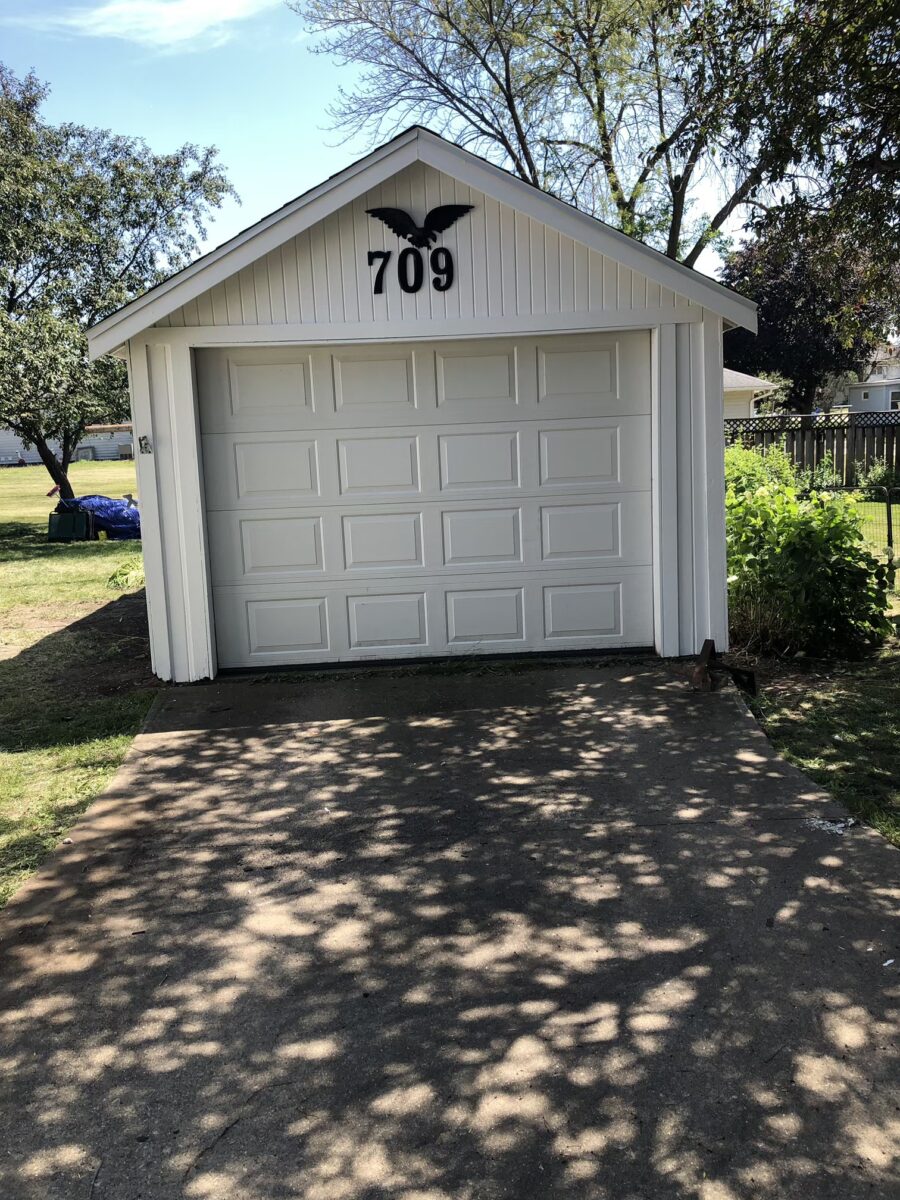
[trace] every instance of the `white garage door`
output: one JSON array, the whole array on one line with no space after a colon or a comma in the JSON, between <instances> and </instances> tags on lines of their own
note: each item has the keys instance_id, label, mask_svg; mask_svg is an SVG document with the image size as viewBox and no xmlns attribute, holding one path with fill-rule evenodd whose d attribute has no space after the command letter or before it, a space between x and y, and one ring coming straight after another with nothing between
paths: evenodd
<instances>
[{"instance_id":1,"label":"white garage door","mask_svg":"<svg viewBox=\"0 0 900 1200\"><path fill-rule=\"evenodd\" d=\"M218 659L222 667L526 650L555 650L652 644L651 575L649 334L625 334L378 346L206 350L197 353L204 472Z\"/></svg>"}]
</instances>

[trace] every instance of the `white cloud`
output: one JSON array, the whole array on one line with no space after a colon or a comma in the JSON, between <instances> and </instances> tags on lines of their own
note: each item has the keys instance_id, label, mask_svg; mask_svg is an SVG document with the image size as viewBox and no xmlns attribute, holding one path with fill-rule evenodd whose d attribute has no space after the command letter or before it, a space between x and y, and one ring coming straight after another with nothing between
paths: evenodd
<instances>
[{"instance_id":1,"label":"white cloud","mask_svg":"<svg viewBox=\"0 0 900 1200\"><path fill-rule=\"evenodd\" d=\"M97 37L117 38L156 48L182 48L199 39L219 43L231 36L230 25L282 4L280 0L102 0L102 2L63 13L13 19L15 23Z\"/></svg>"}]
</instances>

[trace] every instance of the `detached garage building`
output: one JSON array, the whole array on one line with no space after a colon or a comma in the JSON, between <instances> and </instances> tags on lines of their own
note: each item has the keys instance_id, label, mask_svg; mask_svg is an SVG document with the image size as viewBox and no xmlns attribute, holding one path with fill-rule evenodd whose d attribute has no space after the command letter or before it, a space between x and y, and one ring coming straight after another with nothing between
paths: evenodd
<instances>
[{"instance_id":1,"label":"detached garage building","mask_svg":"<svg viewBox=\"0 0 900 1200\"><path fill-rule=\"evenodd\" d=\"M754 304L433 134L415 127L262 221L93 328L91 354L122 353L129 366L154 670L164 679L197 681L225 668L482 653L654 646L661 655L694 653L707 636L724 646L727 635L723 476L722 332L733 324L755 329Z\"/></svg>"}]
</instances>

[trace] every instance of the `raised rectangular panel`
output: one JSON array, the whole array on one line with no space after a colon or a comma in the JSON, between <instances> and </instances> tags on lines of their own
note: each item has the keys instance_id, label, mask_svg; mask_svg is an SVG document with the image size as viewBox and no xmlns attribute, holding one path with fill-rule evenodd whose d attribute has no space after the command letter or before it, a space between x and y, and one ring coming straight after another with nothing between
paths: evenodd
<instances>
[{"instance_id":1,"label":"raised rectangular panel","mask_svg":"<svg viewBox=\"0 0 900 1200\"><path fill-rule=\"evenodd\" d=\"M541 347L539 354L539 402L578 396L595 396L612 393L615 389L613 352L609 349L547 351Z\"/></svg>"},{"instance_id":2,"label":"raised rectangular panel","mask_svg":"<svg viewBox=\"0 0 900 1200\"><path fill-rule=\"evenodd\" d=\"M231 408L233 415L260 415L266 413L289 412L312 408L308 369L308 363L302 361L275 363L251 363L228 360Z\"/></svg>"},{"instance_id":3,"label":"raised rectangular panel","mask_svg":"<svg viewBox=\"0 0 900 1200\"><path fill-rule=\"evenodd\" d=\"M519 461L518 432L480 432L476 434L450 434L439 437L440 455L440 483L442 489L485 488L506 488L519 486Z\"/></svg>"},{"instance_id":4,"label":"raised rectangular panel","mask_svg":"<svg viewBox=\"0 0 900 1200\"><path fill-rule=\"evenodd\" d=\"M442 514L443 536L443 562L447 565L521 561L521 521L519 508L506 509L447 511Z\"/></svg>"},{"instance_id":5,"label":"raised rectangular panel","mask_svg":"<svg viewBox=\"0 0 900 1200\"><path fill-rule=\"evenodd\" d=\"M616 582L589 584L557 584L545 586L543 590L544 601L545 638L550 639L599 636L620 636L622 632L621 584Z\"/></svg>"},{"instance_id":6,"label":"raised rectangular panel","mask_svg":"<svg viewBox=\"0 0 900 1200\"><path fill-rule=\"evenodd\" d=\"M322 556L321 521L319 517L274 517L241 519L239 523L244 576L263 574L322 569Z\"/></svg>"},{"instance_id":7,"label":"raised rectangular panel","mask_svg":"<svg viewBox=\"0 0 900 1200\"><path fill-rule=\"evenodd\" d=\"M350 408L358 409L382 406L415 408L415 400L411 355L399 355L390 358L378 356L369 358L333 356L335 396L336 407L340 410Z\"/></svg>"},{"instance_id":8,"label":"raised rectangular panel","mask_svg":"<svg viewBox=\"0 0 900 1200\"><path fill-rule=\"evenodd\" d=\"M318 479L315 442L274 440L235 442L234 447L238 498L304 496L318 494Z\"/></svg>"},{"instance_id":9,"label":"raised rectangular panel","mask_svg":"<svg viewBox=\"0 0 900 1200\"><path fill-rule=\"evenodd\" d=\"M418 439L413 436L394 437L376 437L340 440L338 444L341 493L348 494L371 492L419 492Z\"/></svg>"},{"instance_id":10,"label":"raised rectangular panel","mask_svg":"<svg viewBox=\"0 0 900 1200\"><path fill-rule=\"evenodd\" d=\"M351 648L424 645L427 639L424 593L408 594L349 596L347 600Z\"/></svg>"},{"instance_id":11,"label":"raised rectangular panel","mask_svg":"<svg viewBox=\"0 0 900 1200\"><path fill-rule=\"evenodd\" d=\"M592 504L547 506L541 509L541 541L542 557L545 561L617 556L621 554L621 506L619 502Z\"/></svg>"},{"instance_id":12,"label":"raised rectangular panel","mask_svg":"<svg viewBox=\"0 0 900 1200\"><path fill-rule=\"evenodd\" d=\"M500 401L515 402L515 367L514 352L483 354L437 354L437 396L439 405L461 403Z\"/></svg>"},{"instance_id":13,"label":"raised rectangular panel","mask_svg":"<svg viewBox=\"0 0 900 1200\"><path fill-rule=\"evenodd\" d=\"M419 513L355 515L344 516L342 523L345 565L347 569L422 566L422 548L421 517Z\"/></svg>"},{"instance_id":14,"label":"raised rectangular panel","mask_svg":"<svg viewBox=\"0 0 900 1200\"><path fill-rule=\"evenodd\" d=\"M522 588L505 588L448 592L446 596L448 636L449 643L489 641L508 641L524 639Z\"/></svg>"},{"instance_id":15,"label":"raised rectangular panel","mask_svg":"<svg viewBox=\"0 0 900 1200\"><path fill-rule=\"evenodd\" d=\"M565 485L604 484L619 481L619 430L616 425L580 428L558 429L545 429L540 432L540 477L542 485Z\"/></svg>"},{"instance_id":16,"label":"raised rectangular panel","mask_svg":"<svg viewBox=\"0 0 900 1200\"><path fill-rule=\"evenodd\" d=\"M328 630L325 598L308 599L281 599L251 600L247 602L247 619L249 635L250 653L285 653L324 650L328 649Z\"/></svg>"}]
</instances>

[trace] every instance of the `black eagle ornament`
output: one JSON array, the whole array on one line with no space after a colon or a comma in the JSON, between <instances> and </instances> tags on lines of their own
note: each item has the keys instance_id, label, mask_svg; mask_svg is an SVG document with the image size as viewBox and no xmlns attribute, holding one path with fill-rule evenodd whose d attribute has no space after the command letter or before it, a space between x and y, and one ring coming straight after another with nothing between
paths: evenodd
<instances>
[{"instance_id":1,"label":"black eagle ornament","mask_svg":"<svg viewBox=\"0 0 900 1200\"><path fill-rule=\"evenodd\" d=\"M429 211L422 226L417 226L411 216L403 210L390 207L380 207L367 210L367 214L382 221L392 232L410 242L412 246L425 249L434 244L439 233L446 231L461 217L473 209L474 205L449 204L439 206Z\"/></svg>"}]
</instances>

